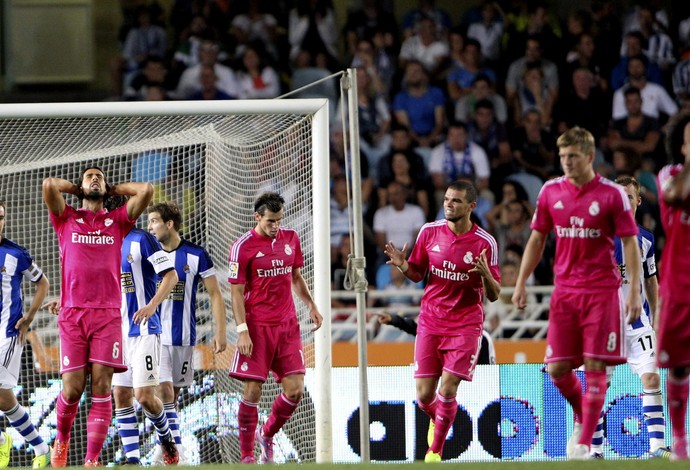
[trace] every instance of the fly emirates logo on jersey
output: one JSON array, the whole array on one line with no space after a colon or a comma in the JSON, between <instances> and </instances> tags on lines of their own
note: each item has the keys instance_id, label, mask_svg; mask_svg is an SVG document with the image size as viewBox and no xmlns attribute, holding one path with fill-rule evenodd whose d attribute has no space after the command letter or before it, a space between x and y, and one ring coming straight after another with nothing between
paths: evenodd
<instances>
[{"instance_id":1,"label":"fly emirates logo on jersey","mask_svg":"<svg viewBox=\"0 0 690 470\"><path fill-rule=\"evenodd\" d=\"M469 273L465 272L460 272L456 271L457 265L452 262L444 259L441 266L437 266L433 264L430 267L430 273L433 275L446 280L453 281L463 282L468 281L470 277Z\"/></svg>"},{"instance_id":2,"label":"fly emirates logo on jersey","mask_svg":"<svg viewBox=\"0 0 690 470\"><path fill-rule=\"evenodd\" d=\"M71 240L73 244L100 245L115 245L115 236L102 234L100 230L97 230L93 232L89 232L86 234L72 233Z\"/></svg>"},{"instance_id":3,"label":"fly emirates logo on jersey","mask_svg":"<svg viewBox=\"0 0 690 470\"><path fill-rule=\"evenodd\" d=\"M271 261L271 267L263 269L264 268L257 268L256 273L258 277L273 277L292 273L292 265L284 266L284 260L279 260L275 259Z\"/></svg>"},{"instance_id":4,"label":"fly emirates logo on jersey","mask_svg":"<svg viewBox=\"0 0 690 470\"><path fill-rule=\"evenodd\" d=\"M584 227L584 218L575 216L570 216L570 226L567 227L556 225L556 233L559 238L567 238L588 239L599 238L601 235L601 230L597 228Z\"/></svg>"}]
</instances>

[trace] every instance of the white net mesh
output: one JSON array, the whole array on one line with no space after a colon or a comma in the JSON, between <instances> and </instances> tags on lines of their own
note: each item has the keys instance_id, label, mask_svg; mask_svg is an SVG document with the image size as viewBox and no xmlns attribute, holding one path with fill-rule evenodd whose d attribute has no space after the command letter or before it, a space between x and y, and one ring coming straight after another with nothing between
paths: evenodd
<instances>
[{"instance_id":1,"label":"white net mesh","mask_svg":"<svg viewBox=\"0 0 690 470\"><path fill-rule=\"evenodd\" d=\"M207 248L219 272L228 314L229 345L236 343L227 285L226 262L230 243L254 226L253 203L258 194L267 190L279 191L286 200L286 225L299 231L306 263L302 271L311 289L314 280L312 222L312 116L292 114L218 115L0 119L0 196L7 204L6 236L28 248L51 282L50 297L58 297L60 276L58 245L41 195L41 181L49 175L76 181L87 163L103 167L109 182L150 181L156 188L154 201L175 200L183 210L183 236ZM213 336L214 327L206 296L199 295L195 384L182 392L179 410L185 457L189 464L239 461L237 407L243 384L227 377L231 354L214 356L206 345ZM20 380L19 401L28 407L42 437L50 442L55 437L55 399L60 388L58 369L58 332L56 318L40 312L33 326L38 338L25 353L25 362ZM301 405L275 441L276 461L313 461L315 457L315 421L313 404L308 389ZM86 448L86 408L83 401L72 432L69 465L81 465ZM308 367L314 367L313 341L308 312L297 302ZM103 462L115 462L121 456L120 441L113 423L101 457ZM260 424L266 418L279 387L270 379L266 384L260 406ZM30 465L31 454L17 432L11 431L15 444L13 465ZM150 456L154 433L139 409L142 456ZM25 299L28 303L34 291L25 285ZM76 205L78 200L69 196L66 203ZM137 224L145 229L143 216Z\"/></svg>"}]
</instances>

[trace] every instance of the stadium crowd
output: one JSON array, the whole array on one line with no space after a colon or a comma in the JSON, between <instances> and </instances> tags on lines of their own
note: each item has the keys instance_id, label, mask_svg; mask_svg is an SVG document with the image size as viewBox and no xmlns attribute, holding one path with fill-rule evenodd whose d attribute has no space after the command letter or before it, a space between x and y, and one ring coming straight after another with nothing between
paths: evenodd
<instances>
[{"instance_id":1,"label":"stadium crowd","mask_svg":"<svg viewBox=\"0 0 690 470\"><path fill-rule=\"evenodd\" d=\"M338 20L332 0L196 0L176 0L167 12L155 1L123 2L124 23L120 35L123 53L112 62L113 89L122 100L273 98L348 67L357 68L362 190L368 278L376 289L407 289L410 284L391 273L382 251L386 242L413 244L420 226L439 217L445 187L460 177L473 180L480 193L474 220L498 239L503 285L514 284L539 189L546 180L561 174L555 142L558 135L578 125L591 131L597 143L596 172L610 178L631 174L640 182L642 202L636 220L656 237L659 260L665 242L659 214L656 174L665 163L664 128L668 118L690 105L690 18L672 17L662 1L592 0L586 9L576 4L566 17L560 17L552 2L537 0L478 0L454 17L430 0L419 0L415 7L399 13L392 0L362 0ZM334 112L331 124L331 235L333 288L340 291L350 246L346 182L347 160L339 114ZM539 285L553 284L554 234L547 241L545 255L529 282ZM332 110L338 109L337 80L330 80L319 92L332 99ZM494 329L499 322L489 310L487 326ZM511 307L508 301L494 315L503 315ZM334 307L347 306L343 300L334 300ZM413 303L419 299L406 297L402 302Z\"/></svg>"}]
</instances>

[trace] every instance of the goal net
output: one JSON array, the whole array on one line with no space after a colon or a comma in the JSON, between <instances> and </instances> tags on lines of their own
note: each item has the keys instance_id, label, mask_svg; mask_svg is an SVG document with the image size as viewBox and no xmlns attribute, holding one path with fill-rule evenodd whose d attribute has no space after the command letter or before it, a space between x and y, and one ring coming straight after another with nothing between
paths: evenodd
<instances>
[{"instance_id":1,"label":"goal net","mask_svg":"<svg viewBox=\"0 0 690 470\"><path fill-rule=\"evenodd\" d=\"M0 198L6 202L7 221L4 235L28 248L51 282L50 297L59 296L60 274L57 240L42 199L41 184L44 177L55 176L77 182L87 163L104 168L108 182L149 181L155 186L154 201L176 201L183 213L182 236L207 248L218 271L227 311L229 352L214 356L209 345L215 330L209 302L202 287L198 299L194 384L183 391L178 406L186 464L239 462L237 411L243 385L227 375L236 339L227 279L227 258L231 243L254 226L253 202L262 191L278 191L286 200L285 225L300 232L305 259L304 276L327 323L314 335L308 313L300 301L296 299L309 375L313 373L317 390L306 390L305 397L294 416L275 439L276 462L330 461L330 354L329 289L327 100L268 100L203 103L106 103L0 106ZM17 394L44 439L52 443L56 430L55 400L60 389L57 318L40 311L34 322L32 340L26 350ZM85 393L73 430L68 465L81 465L86 448L86 416L89 400ZM103 463L117 462L123 453L114 420L101 455ZM151 456L155 432L138 406L143 461ZM13 465L30 465L32 456L21 436L4 422L14 440ZM259 406L260 424L265 421L280 387L269 377ZM23 283L27 307L34 292L29 282ZM67 204L78 205L76 197L66 196ZM145 229L145 215L136 224Z\"/></svg>"}]
</instances>

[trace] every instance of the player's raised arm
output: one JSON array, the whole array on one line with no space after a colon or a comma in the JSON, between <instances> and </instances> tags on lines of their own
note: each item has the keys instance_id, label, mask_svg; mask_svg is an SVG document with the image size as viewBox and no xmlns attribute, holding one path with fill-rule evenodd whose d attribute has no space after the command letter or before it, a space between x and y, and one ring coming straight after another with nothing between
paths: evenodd
<instances>
[{"instance_id":1,"label":"player's raised arm","mask_svg":"<svg viewBox=\"0 0 690 470\"><path fill-rule=\"evenodd\" d=\"M110 194L130 196L127 202L127 213L130 220L135 220L146 210L152 199L154 191L153 185L146 183L131 182L118 184L110 188Z\"/></svg>"},{"instance_id":2,"label":"player's raised arm","mask_svg":"<svg viewBox=\"0 0 690 470\"><path fill-rule=\"evenodd\" d=\"M218 281L216 276L210 276L203 279L203 283L210 297L212 313L216 324L216 329L213 341L214 341L214 353L219 353L224 351L227 347L226 324L226 313L225 304L221 292Z\"/></svg>"},{"instance_id":3,"label":"player's raised arm","mask_svg":"<svg viewBox=\"0 0 690 470\"><path fill-rule=\"evenodd\" d=\"M67 180L60 178L48 177L43 180L42 186L43 198L50 212L54 215L60 216L64 212L66 205L65 201L62 195L63 193L79 195L80 189L77 185Z\"/></svg>"}]
</instances>

